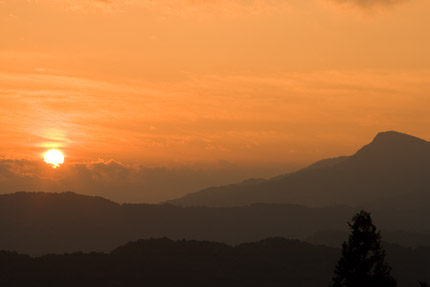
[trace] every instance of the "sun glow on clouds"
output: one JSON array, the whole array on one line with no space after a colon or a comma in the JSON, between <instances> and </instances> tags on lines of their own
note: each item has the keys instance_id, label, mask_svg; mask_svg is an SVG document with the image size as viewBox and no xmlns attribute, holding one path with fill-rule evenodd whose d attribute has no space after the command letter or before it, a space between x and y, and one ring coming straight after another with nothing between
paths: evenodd
<instances>
[{"instance_id":1,"label":"sun glow on clouds","mask_svg":"<svg viewBox=\"0 0 430 287\"><path fill-rule=\"evenodd\" d=\"M80 78L39 75L37 83L33 83L29 74L10 76L3 82L0 74L0 84L13 85L10 79L15 77L16 85L7 91L0 91L4 113L0 114L0 133L9 135L0 145L3 151L14 146L13 154L20 154L24 151L32 150L36 153L50 145L66 148L76 161L101 158L114 158L123 162L140 161L153 165L162 165L223 159L239 164L279 164L283 162L307 163L320 158L351 153L357 146L381 130L394 129L409 130L413 133L426 138L423 130L411 130L411 126L419 127L418 122L429 124L426 108L429 104L425 92L430 86L429 73L421 73L355 72L326 71L315 73L295 73L265 76L246 75L216 76L193 76L185 80L173 82L168 86L156 81L108 84L104 81L86 80ZM16 130L10 132L7 123L13 120ZM354 127L354 133L350 133L350 127ZM404 97L405 93L414 97Z\"/></svg>"},{"instance_id":2,"label":"sun glow on clouds","mask_svg":"<svg viewBox=\"0 0 430 287\"><path fill-rule=\"evenodd\" d=\"M230 183L249 177L274 176L292 166L299 167L319 159L350 154L381 130L400 130L426 139L430 138L430 97L430 36L429 0L35 0L0 0L0 173L1 191L28 190L94 192L117 200L156 201L164 200L209 186ZM44 163L39 157L52 146L67 151L67 164L57 168L64 161L58 154ZM12 155L24 160L7 159ZM220 165L214 172L208 167ZM242 172L251 167L253 172ZM236 177L232 169L237 166Z\"/></svg>"},{"instance_id":3,"label":"sun glow on clouds","mask_svg":"<svg viewBox=\"0 0 430 287\"><path fill-rule=\"evenodd\" d=\"M64 156L61 151L54 149L52 149L45 153L44 158L45 163L52 166L53 169L60 167L60 165L64 163Z\"/></svg>"}]
</instances>

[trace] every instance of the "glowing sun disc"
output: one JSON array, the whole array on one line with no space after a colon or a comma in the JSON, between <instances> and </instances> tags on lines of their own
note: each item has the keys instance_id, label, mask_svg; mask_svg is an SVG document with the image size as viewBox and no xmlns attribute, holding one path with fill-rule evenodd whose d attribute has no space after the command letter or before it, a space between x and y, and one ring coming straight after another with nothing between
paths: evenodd
<instances>
[{"instance_id":1,"label":"glowing sun disc","mask_svg":"<svg viewBox=\"0 0 430 287\"><path fill-rule=\"evenodd\" d=\"M52 149L45 153L44 158L44 160L47 164L52 165L53 168L57 168L58 167L62 164L64 163L64 155L58 150Z\"/></svg>"}]
</instances>

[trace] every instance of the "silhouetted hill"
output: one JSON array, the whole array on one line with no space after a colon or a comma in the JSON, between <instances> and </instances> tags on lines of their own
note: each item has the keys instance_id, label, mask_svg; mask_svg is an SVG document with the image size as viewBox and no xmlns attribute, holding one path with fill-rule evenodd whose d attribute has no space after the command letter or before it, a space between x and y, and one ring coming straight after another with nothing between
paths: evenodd
<instances>
[{"instance_id":1,"label":"silhouetted hill","mask_svg":"<svg viewBox=\"0 0 430 287\"><path fill-rule=\"evenodd\" d=\"M263 203L285 203L318 206L345 204L355 206L395 207L408 208L429 207L430 199L430 143L421 139L401 133L391 131L378 134L371 143L365 146L351 156L320 161L306 168L290 174L279 176L269 180L246 185L240 184L209 188L175 200L168 201L168 203L183 206L237 206L246 205L258 202Z\"/></svg>"},{"instance_id":2,"label":"silhouetted hill","mask_svg":"<svg viewBox=\"0 0 430 287\"><path fill-rule=\"evenodd\" d=\"M181 207L169 205L127 204L120 205L102 198L79 195L70 192L61 194L49 193L20 193L0 195L0 250L12 250L33 255L82 251L108 251L126 242L142 238L163 237L178 239L210 240L232 244L261 240L268 237L278 237L304 239L321 230L345 230L346 226L345 222L360 209L343 206L314 208L285 204L255 204L250 206L213 208L203 207ZM373 209L372 215L380 228L385 232L400 230L421 233L430 229L430 208L412 210L390 209ZM409 242L399 239L397 243ZM421 245L424 241L417 241ZM430 245L430 239L426 245Z\"/></svg>"},{"instance_id":3,"label":"silhouetted hill","mask_svg":"<svg viewBox=\"0 0 430 287\"><path fill-rule=\"evenodd\" d=\"M7 286L209 286L268 286L281 286L302 287L329 286L335 265L340 253L338 249L322 246L314 246L307 243L279 238L272 238L253 243L246 243L234 246L214 242L200 241L174 241L164 238L159 239L139 240L117 248L110 253L77 253L61 255L48 255L34 258L12 252L0 251L0 286ZM393 267L392 275L397 279L399 287L416 286L419 280L430 279L430 248L410 249L386 243L384 247L387 251L387 260Z\"/></svg>"},{"instance_id":4,"label":"silhouetted hill","mask_svg":"<svg viewBox=\"0 0 430 287\"><path fill-rule=\"evenodd\" d=\"M383 238L385 242L393 244L397 244L405 247L409 247L413 248L423 246L430 246L430 231L421 232L401 231L383 231ZM312 244L319 244L327 246L335 247L339 247L342 243L348 236L348 230L321 230L316 232L303 240Z\"/></svg>"}]
</instances>

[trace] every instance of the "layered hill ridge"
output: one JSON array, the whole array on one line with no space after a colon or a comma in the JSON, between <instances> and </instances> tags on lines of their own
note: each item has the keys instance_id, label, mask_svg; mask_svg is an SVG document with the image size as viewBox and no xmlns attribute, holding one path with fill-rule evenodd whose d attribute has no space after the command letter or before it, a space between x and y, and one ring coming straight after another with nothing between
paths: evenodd
<instances>
[{"instance_id":1,"label":"layered hill ridge","mask_svg":"<svg viewBox=\"0 0 430 287\"><path fill-rule=\"evenodd\" d=\"M281 237L293 239L304 239L309 238L318 231L331 230L346 232L346 221L360 209L344 206L313 208L288 204L254 204L249 206L212 208L208 207L182 207L170 205L120 204L101 198L70 193L20 193L0 195L0 250L12 250L33 255L82 251L102 251L107 252L126 242L143 238L153 238L166 237L174 239L206 240L234 244L257 241L270 237ZM385 238L390 242L399 243L413 247L425 245L430 246L430 238L425 231L430 229L429 208L412 210L388 209L370 209L375 221L385 234L390 231L408 231L408 234L394 234ZM320 243L326 243L325 236Z\"/></svg>"},{"instance_id":2,"label":"layered hill ridge","mask_svg":"<svg viewBox=\"0 0 430 287\"><path fill-rule=\"evenodd\" d=\"M375 206L402 207L406 204L411 208L428 206L430 198L430 143L416 137L393 131L379 133L372 142L363 147L351 156L347 156L323 160L296 172L280 176L264 181L258 181L253 184L237 184L226 186L208 188L199 192L190 194L178 199L169 201L167 203L184 206L235 206L246 205L259 202L270 203L283 203L298 204L310 206L322 206L340 204L345 204L359 206Z\"/></svg>"},{"instance_id":3,"label":"layered hill ridge","mask_svg":"<svg viewBox=\"0 0 430 287\"><path fill-rule=\"evenodd\" d=\"M260 241L232 246L215 242L183 240L175 241L165 238L132 241L119 247L108 253L76 253L57 255L52 254L39 257L32 257L14 252L0 251L0 286L154 286L206 286L210 287L225 286L259 286L275 287L283 286L299 287L329 286L333 274L333 270L341 252L336 248L313 245L295 240L289 240L281 238L270 238ZM418 286L418 280L429 280L428 267L430 263L430 247L422 247L413 249L387 243L383 243L383 247L387 252L387 261L392 267L392 274L397 281L399 287Z\"/></svg>"}]
</instances>

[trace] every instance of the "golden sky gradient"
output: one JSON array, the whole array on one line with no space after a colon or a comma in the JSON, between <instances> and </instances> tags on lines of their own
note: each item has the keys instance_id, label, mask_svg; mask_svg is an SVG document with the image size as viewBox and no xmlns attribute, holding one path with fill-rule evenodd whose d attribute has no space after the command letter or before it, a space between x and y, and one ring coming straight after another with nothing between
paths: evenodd
<instances>
[{"instance_id":1,"label":"golden sky gradient","mask_svg":"<svg viewBox=\"0 0 430 287\"><path fill-rule=\"evenodd\" d=\"M43 160L42 154L50 148L59 148L66 154L66 163L87 164L89 170L98 163L169 169L222 169L230 165L242 168L235 179L223 173L193 189L250 176L267 176L293 169L323 158L351 154L382 130L397 130L430 140L430 2L426 0L79 0L0 0L0 154L8 169L22 177L29 168L21 161ZM132 199L155 201L178 195L166 188L165 193L146 193ZM39 167L29 173L43 178ZM20 163L20 168L11 168L12 159Z\"/></svg>"}]
</instances>

